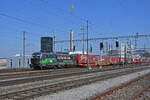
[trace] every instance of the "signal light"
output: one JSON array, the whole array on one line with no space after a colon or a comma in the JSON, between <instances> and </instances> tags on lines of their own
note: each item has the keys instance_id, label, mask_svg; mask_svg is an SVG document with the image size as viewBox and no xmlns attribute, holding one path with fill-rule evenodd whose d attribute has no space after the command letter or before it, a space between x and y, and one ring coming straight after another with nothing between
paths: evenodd
<instances>
[{"instance_id":1,"label":"signal light","mask_svg":"<svg viewBox=\"0 0 150 100\"><path fill-rule=\"evenodd\" d=\"M75 51L75 44L73 47L73 51Z\"/></svg>"},{"instance_id":2,"label":"signal light","mask_svg":"<svg viewBox=\"0 0 150 100\"><path fill-rule=\"evenodd\" d=\"M90 48L90 52L92 53L92 45Z\"/></svg>"},{"instance_id":3,"label":"signal light","mask_svg":"<svg viewBox=\"0 0 150 100\"><path fill-rule=\"evenodd\" d=\"M119 47L119 43L117 39L116 44L117 49Z\"/></svg>"},{"instance_id":4,"label":"signal light","mask_svg":"<svg viewBox=\"0 0 150 100\"><path fill-rule=\"evenodd\" d=\"M103 47L103 42L100 42L100 50L102 50L104 46Z\"/></svg>"}]
</instances>

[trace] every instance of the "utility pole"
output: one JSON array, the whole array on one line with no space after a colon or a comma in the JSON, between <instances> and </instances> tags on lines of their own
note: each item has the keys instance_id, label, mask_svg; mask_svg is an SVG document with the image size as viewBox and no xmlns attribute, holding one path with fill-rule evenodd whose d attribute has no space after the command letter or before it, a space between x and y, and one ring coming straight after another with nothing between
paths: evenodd
<instances>
[{"instance_id":1,"label":"utility pole","mask_svg":"<svg viewBox=\"0 0 150 100\"><path fill-rule=\"evenodd\" d=\"M26 32L24 30L23 35L23 68L25 65L25 40L26 40L25 36Z\"/></svg>"},{"instance_id":2,"label":"utility pole","mask_svg":"<svg viewBox=\"0 0 150 100\"><path fill-rule=\"evenodd\" d=\"M56 37L55 34L56 30L54 28L53 33L53 52L55 52L55 41Z\"/></svg>"},{"instance_id":3,"label":"utility pole","mask_svg":"<svg viewBox=\"0 0 150 100\"><path fill-rule=\"evenodd\" d=\"M87 21L87 68L88 66L88 19Z\"/></svg>"},{"instance_id":4,"label":"utility pole","mask_svg":"<svg viewBox=\"0 0 150 100\"><path fill-rule=\"evenodd\" d=\"M126 64L127 58L126 60L127 52L127 46L126 48L127 44L125 44L125 49L124 47L125 51L124 49L125 55L123 56L125 56L124 60L124 64Z\"/></svg>"},{"instance_id":5,"label":"utility pole","mask_svg":"<svg viewBox=\"0 0 150 100\"><path fill-rule=\"evenodd\" d=\"M137 45L138 33L136 33L135 40L135 50L137 47Z\"/></svg>"},{"instance_id":6,"label":"utility pole","mask_svg":"<svg viewBox=\"0 0 150 100\"><path fill-rule=\"evenodd\" d=\"M83 55L84 53L84 45L85 37L84 39L85 35L84 31L85 29L83 24L83 28L80 29L83 30L83 47L82 51L83 49Z\"/></svg>"},{"instance_id":7,"label":"utility pole","mask_svg":"<svg viewBox=\"0 0 150 100\"><path fill-rule=\"evenodd\" d=\"M107 54L109 49L108 46L108 41L106 41L106 54Z\"/></svg>"},{"instance_id":8,"label":"utility pole","mask_svg":"<svg viewBox=\"0 0 150 100\"><path fill-rule=\"evenodd\" d=\"M70 52L74 52L74 48L75 50L74 46L73 35L73 31L71 29L70 34Z\"/></svg>"},{"instance_id":9,"label":"utility pole","mask_svg":"<svg viewBox=\"0 0 150 100\"><path fill-rule=\"evenodd\" d=\"M132 44L130 39L130 60L132 57Z\"/></svg>"}]
</instances>

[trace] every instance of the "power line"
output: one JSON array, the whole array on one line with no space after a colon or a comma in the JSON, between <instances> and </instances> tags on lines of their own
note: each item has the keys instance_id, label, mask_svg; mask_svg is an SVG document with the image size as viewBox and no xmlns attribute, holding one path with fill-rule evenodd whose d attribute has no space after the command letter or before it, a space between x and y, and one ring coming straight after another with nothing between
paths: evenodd
<instances>
[{"instance_id":1,"label":"power line","mask_svg":"<svg viewBox=\"0 0 150 100\"><path fill-rule=\"evenodd\" d=\"M60 13L52 12L54 10L49 10L45 11L49 13L45 13L47 14L53 16L51 15L55 15L59 17L61 16L61 18L62 18L71 22L73 23L71 24L74 24L78 25L78 24L68 19L68 17L65 17L60 15ZM30 2L30 5L36 5L34 4L33 3L27 0L25 0L23 1L28 1L29 4ZM47 2L45 1L41 1L45 3L43 4L46 4L47 6ZM52 7L56 9L56 7L50 6L47 7ZM42 7L39 6L38 5L38 9L40 7L42 10ZM45 6L44 7L45 9ZM51 14L52 13L54 14Z\"/></svg>"},{"instance_id":2,"label":"power line","mask_svg":"<svg viewBox=\"0 0 150 100\"><path fill-rule=\"evenodd\" d=\"M65 20L67 20L73 24L78 25L78 23L76 23L75 21L69 20L68 18L70 18L70 17L65 17L65 16L62 16L62 14L60 14L60 12L59 12L58 13L55 11L55 12L52 12L53 10L48 10L46 12L49 12L45 14L51 15L52 16L52 15L55 15L59 17L61 16L61 18L65 19ZM49 6L50 4L48 5L49 2L43 0L40 0L44 5L48 5L48 7L53 7L53 8L58 10L59 9L60 10L60 9L52 5L51 6ZM24 1L28 1L28 3L30 3L30 5L34 5L33 3L27 0L24 0ZM38 6L38 8L40 7L40 8L43 8L41 6ZM61 11L65 11L65 10L61 10ZM50 13L53 13L53 14ZM45 6L44 7L45 8ZM61 12L62 13L62 12ZM71 13L71 12L70 12Z\"/></svg>"},{"instance_id":3,"label":"power line","mask_svg":"<svg viewBox=\"0 0 150 100\"><path fill-rule=\"evenodd\" d=\"M89 38L88 41L101 40L107 40L120 39L124 39L129 38L127 39L132 38L136 38L137 36L137 35L131 35L127 36L119 36L111 37L97 38ZM141 34L143 35L138 35L138 37L139 38L146 37L150 37L150 34ZM63 40L59 41L55 41L55 43L59 43L70 42L70 40ZM84 41L81 39L77 39L79 40L72 40L75 42L79 42ZM86 41L88 40L86 39L84 40Z\"/></svg>"},{"instance_id":4,"label":"power line","mask_svg":"<svg viewBox=\"0 0 150 100\"><path fill-rule=\"evenodd\" d=\"M54 6L47 1L43 0L39 0L42 2L46 4L49 4L50 5L54 8L58 10L62 11L67 14L68 14L76 18L80 19L80 20L85 22L87 19L83 18L82 18L72 13L71 12L58 7Z\"/></svg>"},{"instance_id":5,"label":"power line","mask_svg":"<svg viewBox=\"0 0 150 100\"><path fill-rule=\"evenodd\" d=\"M0 13L0 16L3 16L11 19L16 20L20 22L22 22L28 24L41 26L47 28L45 27L49 28L49 26L44 26L40 24L31 22L31 21L24 20L24 19L13 16L3 13ZM56 31L65 32L66 34L66 31L55 28L56 29L58 30ZM69 18L65 18L65 20L67 19ZM31 2L30 2L30 3L34 4ZM57 16L59 14L58 12ZM26 1L28 0L24 0ZM48 12L47 14L49 14ZM78 25L77 23L76 25ZM43 0L43 1L44 1L45 0ZM39 6L38 5L38 7L39 7ZM65 11L65 10L64 9L64 11ZM72 22L73 22L73 21L72 20Z\"/></svg>"},{"instance_id":6,"label":"power line","mask_svg":"<svg viewBox=\"0 0 150 100\"><path fill-rule=\"evenodd\" d=\"M44 26L40 24L31 22L20 18L9 15L4 13L0 13L0 16L2 16L12 19L16 20L20 22L21 22L32 25L40 26L41 28L41 26L45 28L49 28L47 29L51 28L49 26L45 26L44 24ZM58 28L58 31L62 32L66 32L67 31L59 30Z\"/></svg>"},{"instance_id":7,"label":"power line","mask_svg":"<svg viewBox=\"0 0 150 100\"><path fill-rule=\"evenodd\" d=\"M25 20L21 18L15 17L4 13L0 13L0 16L3 16L17 21L22 22L27 24L34 25L48 29L51 27L43 25L36 23L35 23ZM59 30L61 32L65 32L67 31Z\"/></svg>"},{"instance_id":8,"label":"power line","mask_svg":"<svg viewBox=\"0 0 150 100\"><path fill-rule=\"evenodd\" d=\"M0 16L2 16L12 19L22 22L28 24L35 25L39 25L39 24L28 21L22 19L17 17L12 16L2 13L0 13ZM40 26L41 26L41 25L40 24Z\"/></svg>"},{"instance_id":9,"label":"power line","mask_svg":"<svg viewBox=\"0 0 150 100\"><path fill-rule=\"evenodd\" d=\"M47 1L43 0L39 0L42 2L43 2L43 3L48 5L48 4L52 7L60 11L64 11L63 12L72 16L75 18L77 18L82 21L85 22L87 21L87 18L84 18L76 15L69 11L63 9L59 7L54 6ZM88 22L88 23L96 27L97 27L96 24L94 24L89 21Z\"/></svg>"},{"instance_id":10,"label":"power line","mask_svg":"<svg viewBox=\"0 0 150 100\"><path fill-rule=\"evenodd\" d=\"M55 6L53 6L52 4L50 5L54 7L52 8L55 8L68 14L76 18L77 18L82 21L86 22L88 20L85 18L83 18L72 13L68 11L61 8L59 8ZM46 4L50 4L49 2L44 0L39 0L45 3ZM96 24L91 23L89 20L88 23L96 27Z\"/></svg>"}]
</instances>

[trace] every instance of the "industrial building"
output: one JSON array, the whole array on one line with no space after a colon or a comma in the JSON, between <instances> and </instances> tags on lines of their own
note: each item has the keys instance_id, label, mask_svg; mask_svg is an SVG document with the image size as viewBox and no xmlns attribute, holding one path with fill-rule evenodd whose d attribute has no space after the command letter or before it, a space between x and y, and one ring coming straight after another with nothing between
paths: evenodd
<instances>
[{"instance_id":1,"label":"industrial building","mask_svg":"<svg viewBox=\"0 0 150 100\"><path fill-rule=\"evenodd\" d=\"M41 52L45 52L48 53L53 52L53 38L51 37L41 37Z\"/></svg>"}]
</instances>

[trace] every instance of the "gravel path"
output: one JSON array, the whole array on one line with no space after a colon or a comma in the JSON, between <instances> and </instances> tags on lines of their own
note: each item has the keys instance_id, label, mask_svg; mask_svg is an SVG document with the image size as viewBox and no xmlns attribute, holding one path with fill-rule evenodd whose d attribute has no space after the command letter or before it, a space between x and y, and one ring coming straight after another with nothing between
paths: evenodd
<instances>
[{"instance_id":1,"label":"gravel path","mask_svg":"<svg viewBox=\"0 0 150 100\"><path fill-rule=\"evenodd\" d=\"M150 73L150 69L146 70L140 72L137 72L132 74L121 76L116 78L110 79L103 81L98 82L88 85L82 86L78 88L71 89L67 91L63 91L56 93L51 94L46 96L42 96L38 98L34 99L35 100L84 100L88 98L88 99L94 97L98 94L102 93L107 90L108 90L113 87L116 86L117 86L128 81L136 78L140 76L145 74ZM127 99L110 99L113 100L129 100ZM105 100L107 100L106 98Z\"/></svg>"},{"instance_id":2,"label":"gravel path","mask_svg":"<svg viewBox=\"0 0 150 100\"><path fill-rule=\"evenodd\" d=\"M115 91L111 94L106 96L102 99L100 100L133 100L134 96L136 96L139 92L140 94L140 92L144 87L145 86L149 85L150 81L150 76L148 77L147 77L143 79L137 81L128 86L118 90L119 91ZM150 100L150 99L141 99L144 100Z\"/></svg>"}]
</instances>

